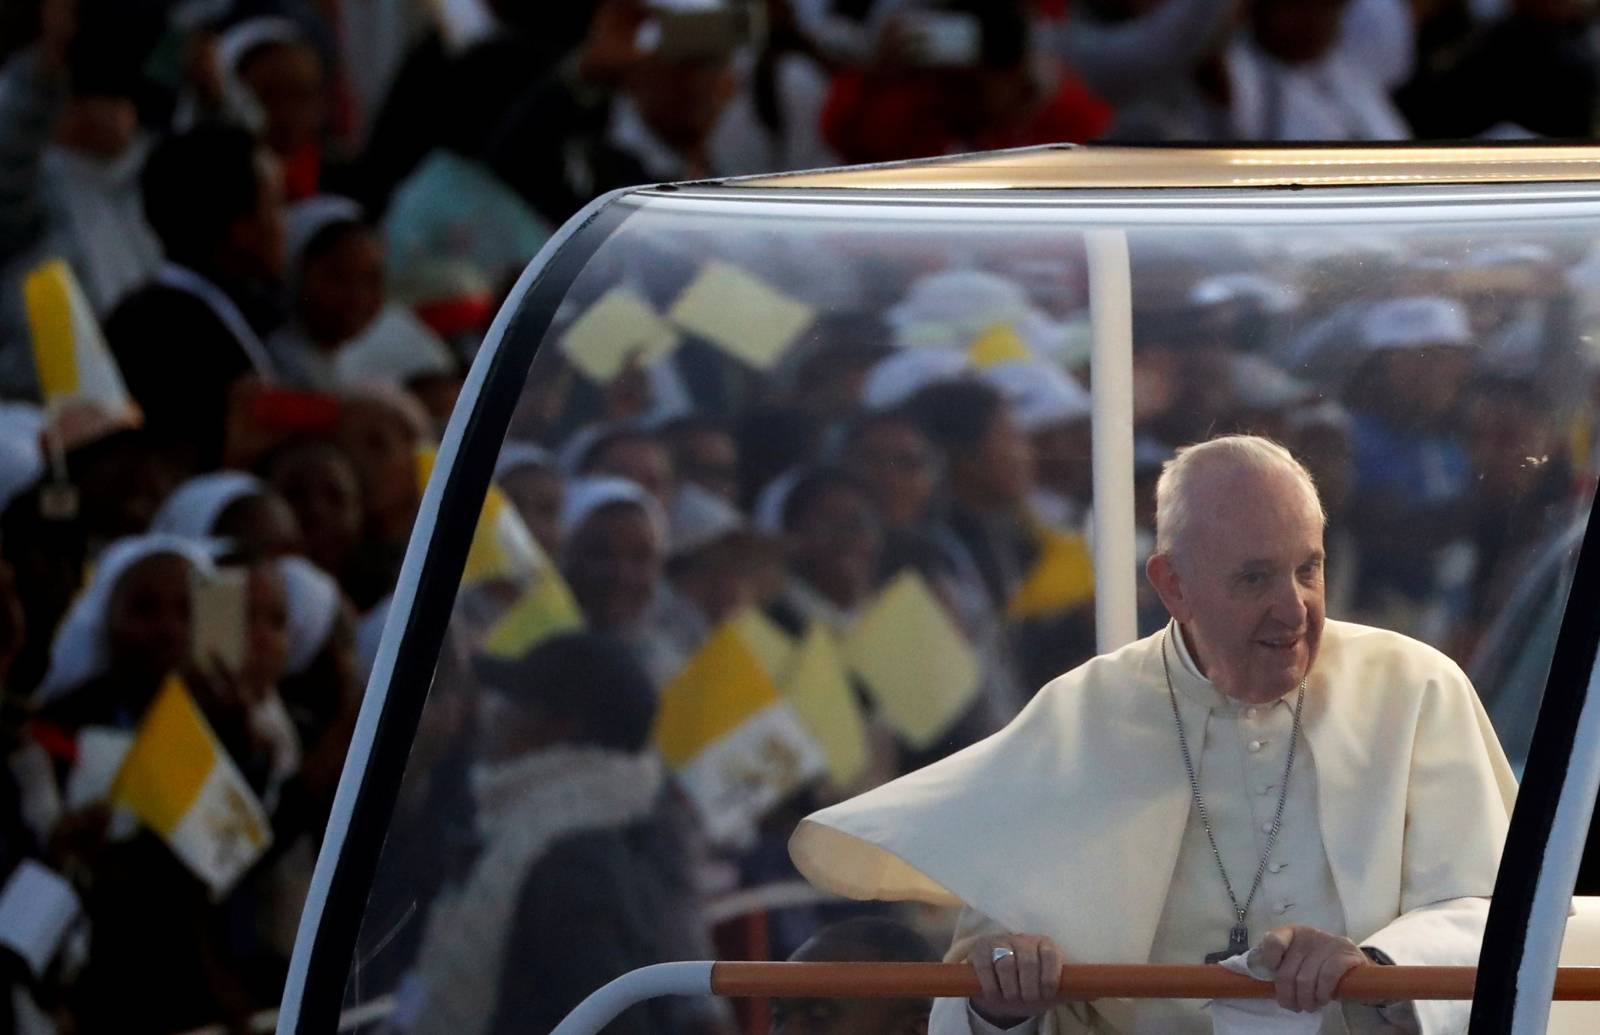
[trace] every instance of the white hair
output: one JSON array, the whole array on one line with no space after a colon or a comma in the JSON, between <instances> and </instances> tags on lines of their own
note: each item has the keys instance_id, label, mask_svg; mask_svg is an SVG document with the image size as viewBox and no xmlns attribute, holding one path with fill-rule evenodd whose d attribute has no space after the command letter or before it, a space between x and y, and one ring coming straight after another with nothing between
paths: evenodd
<instances>
[{"instance_id":1,"label":"white hair","mask_svg":"<svg viewBox=\"0 0 1600 1035\"><path fill-rule=\"evenodd\" d=\"M1156 486L1156 553L1174 556L1187 538L1194 515L1194 498L1202 469L1215 465L1223 465L1234 470L1261 473L1287 473L1301 483L1325 526L1327 520L1313 478L1303 465L1283 446L1265 437L1250 435L1226 435L1181 448L1164 465Z\"/></svg>"}]
</instances>

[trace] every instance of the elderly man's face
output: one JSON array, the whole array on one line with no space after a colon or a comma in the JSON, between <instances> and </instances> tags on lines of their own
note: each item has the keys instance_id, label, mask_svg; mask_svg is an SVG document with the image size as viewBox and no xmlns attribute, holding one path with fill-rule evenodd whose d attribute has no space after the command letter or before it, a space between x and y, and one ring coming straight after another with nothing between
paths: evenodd
<instances>
[{"instance_id":1,"label":"elderly man's face","mask_svg":"<svg viewBox=\"0 0 1600 1035\"><path fill-rule=\"evenodd\" d=\"M1289 472L1208 472L1195 489L1189 535L1179 558L1153 557L1149 573L1170 612L1183 626L1205 674L1228 696L1250 703L1270 702L1293 690L1309 671L1318 650L1325 617L1322 525L1318 508L1303 486Z\"/></svg>"}]
</instances>

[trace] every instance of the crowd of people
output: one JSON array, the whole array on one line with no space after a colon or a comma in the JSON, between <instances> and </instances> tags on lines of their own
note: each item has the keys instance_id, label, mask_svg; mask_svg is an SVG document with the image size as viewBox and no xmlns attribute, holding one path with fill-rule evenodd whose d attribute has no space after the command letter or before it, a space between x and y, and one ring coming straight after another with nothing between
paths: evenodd
<instances>
[{"instance_id":1,"label":"crowd of people","mask_svg":"<svg viewBox=\"0 0 1600 1035\"><path fill-rule=\"evenodd\" d=\"M753 11L677 1L367 3L357 0L2 0L0 15L0 424L0 916L4 1002L14 1030L175 1032L276 1006L297 919L437 444L491 318L538 247L589 199L622 185L1064 142L1591 136L1599 85L1592 20L1583 0L1085 0L1081 3L772 0ZM504 444L373 890L350 989L357 1002L393 994L399 1030L546 1030L586 991L629 967L674 957L925 959L918 934L830 903L773 908L757 929L706 904L795 878L783 843L806 810L937 759L998 729L1047 681L1094 653L1087 291L1079 236L1019 249L835 240L795 255L762 235L654 234L647 222L590 265L539 352ZM1600 257L1576 230L1514 239L1246 236L1134 242L1136 478L1140 556L1151 550L1154 476L1175 447L1235 429L1276 437L1313 471L1328 512L1330 614L1410 632L1470 663L1534 557L1565 532L1594 488ZM662 744L731 629L789 697L794 670L835 675L834 713L810 696L775 727L782 772L720 815L694 759ZM562 343L623 284L648 312L709 269L736 267L804 314L768 357L693 333L670 356L630 355L604 371ZM204 779L226 783L240 825L201 844L254 844L237 863L195 853L182 822ZM923 708L860 655L892 653L896 628L930 654L950 693ZM633 1017L634 1031L759 1029L765 1015L681 1003ZM771 1016L777 1031L848 1031L827 1003L784 1003ZM130 778L148 740L179 772ZM854 1024L916 1027L895 1004ZM194 784L152 807L141 787ZM1144 594L1141 627L1165 621L1158 599Z\"/></svg>"}]
</instances>

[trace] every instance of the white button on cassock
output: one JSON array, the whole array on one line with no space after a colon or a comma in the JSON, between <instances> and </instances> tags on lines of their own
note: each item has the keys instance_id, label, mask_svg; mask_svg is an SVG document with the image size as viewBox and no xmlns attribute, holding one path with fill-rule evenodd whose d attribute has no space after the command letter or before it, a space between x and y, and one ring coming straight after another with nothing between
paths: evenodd
<instances>
[{"instance_id":1,"label":"white button on cassock","mask_svg":"<svg viewBox=\"0 0 1600 1035\"><path fill-rule=\"evenodd\" d=\"M1250 741L1248 745L1248 750L1252 752L1259 752L1265 743L1260 739Z\"/></svg>"},{"instance_id":2,"label":"white button on cassock","mask_svg":"<svg viewBox=\"0 0 1600 1035\"><path fill-rule=\"evenodd\" d=\"M1266 834L1270 834L1272 830L1273 824L1269 822L1261 824L1261 831Z\"/></svg>"}]
</instances>

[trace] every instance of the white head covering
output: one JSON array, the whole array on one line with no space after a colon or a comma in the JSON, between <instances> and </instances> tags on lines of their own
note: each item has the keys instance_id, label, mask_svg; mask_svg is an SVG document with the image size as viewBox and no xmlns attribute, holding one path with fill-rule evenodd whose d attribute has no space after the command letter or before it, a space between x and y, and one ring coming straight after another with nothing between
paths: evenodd
<instances>
[{"instance_id":1,"label":"white head covering","mask_svg":"<svg viewBox=\"0 0 1600 1035\"><path fill-rule=\"evenodd\" d=\"M979 270L950 270L924 276L913 283L905 298L885 314L897 347L941 347L965 350L977 336L998 324L1009 324L1033 353L1058 359L1074 334L1066 324L1053 319L1035 306L1023 288L1013 280Z\"/></svg>"},{"instance_id":2,"label":"white head covering","mask_svg":"<svg viewBox=\"0 0 1600 1035\"><path fill-rule=\"evenodd\" d=\"M44 473L44 457L39 438L43 425L43 414L39 407L21 403L0 403L0 512L18 496L35 484Z\"/></svg>"},{"instance_id":3,"label":"white head covering","mask_svg":"<svg viewBox=\"0 0 1600 1035\"><path fill-rule=\"evenodd\" d=\"M449 376L461 372L456 358L442 338L407 309L392 305L384 307L368 325L340 347L333 363L340 384L353 385L386 379L402 385L422 376Z\"/></svg>"},{"instance_id":4,"label":"white head covering","mask_svg":"<svg viewBox=\"0 0 1600 1035\"><path fill-rule=\"evenodd\" d=\"M531 443L514 440L507 440L503 444L495 465L493 476L496 481L515 471L529 467L535 467L559 473L555 457L544 447Z\"/></svg>"},{"instance_id":5,"label":"white head covering","mask_svg":"<svg viewBox=\"0 0 1600 1035\"><path fill-rule=\"evenodd\" d=\"M632 504L642 509L659 536L663 547L669 541L668 524L659 501L634 481L624 478L608 475L577 478L569 483L564 496L561 517L562 531L568 536L575 534L595 512L604 507L618 503Z\"/></svg>"},{"instance_id":6,"label":"white head covering","mask_svg":"<svg viewBox=\"0 0 1600 1035\"><path fill-rule=\"evenodd\" d=\"M364 212L359 203L350 198L334 195L317 195L289 205L285 211L286 245L290 285L298 283L307 248L322 231L336 224L364 224Z\"/></svg>"},{"instance_id":7,"label":"white head covering","mask_svg":"<svg viewBox=\"0 0 1600 1035\"><path fill-rule=\"evenodd\" d=\"M286 671L287 675L297 675L308 669L327 644L341 610L342 596L337 582L306 559L296 556L286 556L276 562L283 582L288 608L288 657Z\"/></svg>"},{"instance_id":8,"label":"white head covering","mask_svg":"<svg viewBox=\"0 0 1600 1035\"><path fill-rule=\"evenodd\" d=\"M1247 273L1235 273L1208 277L1198 281L1190 291L1189 300L1193 305L1208 306L1234 302L1249 302L1257 304L1268 313L1285 313L1297 308L1302 300L1301 293L1294 287L1259 274Z\"/></svg>"},{"instance_id":9,"label":"white head covering","mask_svg":"<svg viewBox=\"0 0 1600 1035\"><path fill-rule=\"evenodd\" d=\"M192 478L181 484L165 501L152 522L150 531L195 540L210 537L217 521L228 507L242 498L266 494L269 490L261 480L250 474L239 471L219 471Z\"/></svg>"},{"instance_id":10,"label":"white head covering","mask_svg":"<svg viewBox=\"0 0 1600 1035\"><path fill-rule=\"evenodd\" d=\"M936 383L959 379L970 372L971 365L965 352L947 348L928 347L902 350L880 361L872 367L863 383L861 403L867 410L882 411L892 409L906 402L924 388Z\"/></svg>"},{"instance_id":11,"label":"white head covering","mask_svg":"<svg viewBox=\"0 0 1600 1035\"><path fill-rule=\"evenodd\" d=\"M71 605L53 640L49 667L34 697L35 703L44 704L59 699L88 681L103 674L110 661L107 625L111 603L120 582L130 569L147 558L169 554L179 557L202 574L213 570L213 562L204 545L191 539L161 533L119 539L106 548L97 561L91 580Z\"/></svg>"},{"instance_id":12,"label":"white head covering","mask_svg":"<svg viewBox=\"0 0 1600 1035\"><path fill-rule=\"evenodd\" d=\"M724 499L694 484L685 484L678 491L671 507L669 557L679 557L694 553L717 542L746 530L747 524L742 514Z\"/></svg>"},{"instance_id":13,"label":"white head covering","mask_svg":"<svg viewBox=\"0 0 1600 1035\"><path fill-rule=\"evenodd\" d=\"M1390 300L1373 304L1362 321L1361 344L1369 350L1431 346L1446 346L1469 347L1473 345L1469 321L1465 309L1457 302L1443 297L1423 296Z\"/></svg>"},{"instance_id":14,"label":"white head covering","mask_svg":"<svg viewBox=\"0 0 1600 1035\"><path fill-rule=\"evenodd\" d=\"M784 513L793 494L803 481L815 471L813 467L802 465L787 470L765 486L756 499L753 516L755 529L765 535L777 537L785 534Z\"/></svg>"},{"instance_id":15,"label":"white head covering","mask_svg":"<svg viewBox=\"0 0 1600 1035\"><path fill-rule=\"evenodd\" d=\"M590 456L606 437L616 429L617 425L610 423L594 423L579 428L560 446L556 455L558 464L562 472L568 475L578 475Z\"/></svg>"},{"instance_id":16,"label":"white head covering","mask_svg":"<svg viewBox=\"0 0 1600 1035\"><path fill-rule=\"evenodd\" d=\"M265 122L265 114L257 98L240 77L240 67L251 52L265 45L295 45L309 42L306 33L298 23L288 18L276 16L262 16L243 20L220 34L216 46L216 56L223 82L223 89L230 113L258 134ZM185 98L176 120L179 126L191 126L201 119L196 98L190 96Z\"/></svg>"},{"instance_id":17,"label":"white head covering","mask_svg":"<svg viewBox=\"0 0 1600 1035\"><path fill-rule=\"evenodd\" d=\"M1246 354L1236 354L1230 357L1229 370L1231 388L1237 402L1247 407L1258 410L1274 410L1292 406L1305 401L1315 394L1311 386L1294 378L1272 363L1257 356Z\"/></svg>"},{"instance_id":18,"label":"white head covering","mask_svg":"<svg viewBox=\"0 0 1600 1035\"><path fill-rule=\"evenodd\" d=\"M1089 419L1092 409L1090 394L1071 376L1053 364L1041 361L1018 361L999 364L984 369L983 376L1008 399L1019 428L1030 434L1050 427Z\"/></svg>"},{"instance_id":19,"label":"white head covering","mask_svg":"<svg viewBox=\"0 0 1600 1035\"><path fill-rule=\"evenodd\" d=\"M244 58L252 51L261 46L272 44L293 45L307 42L306 34L298 23L288 18L277 16L261 16L243 20L223 32L217 39L215 54L224 73L237 74Z\"/></svg>"}]
</instances>

